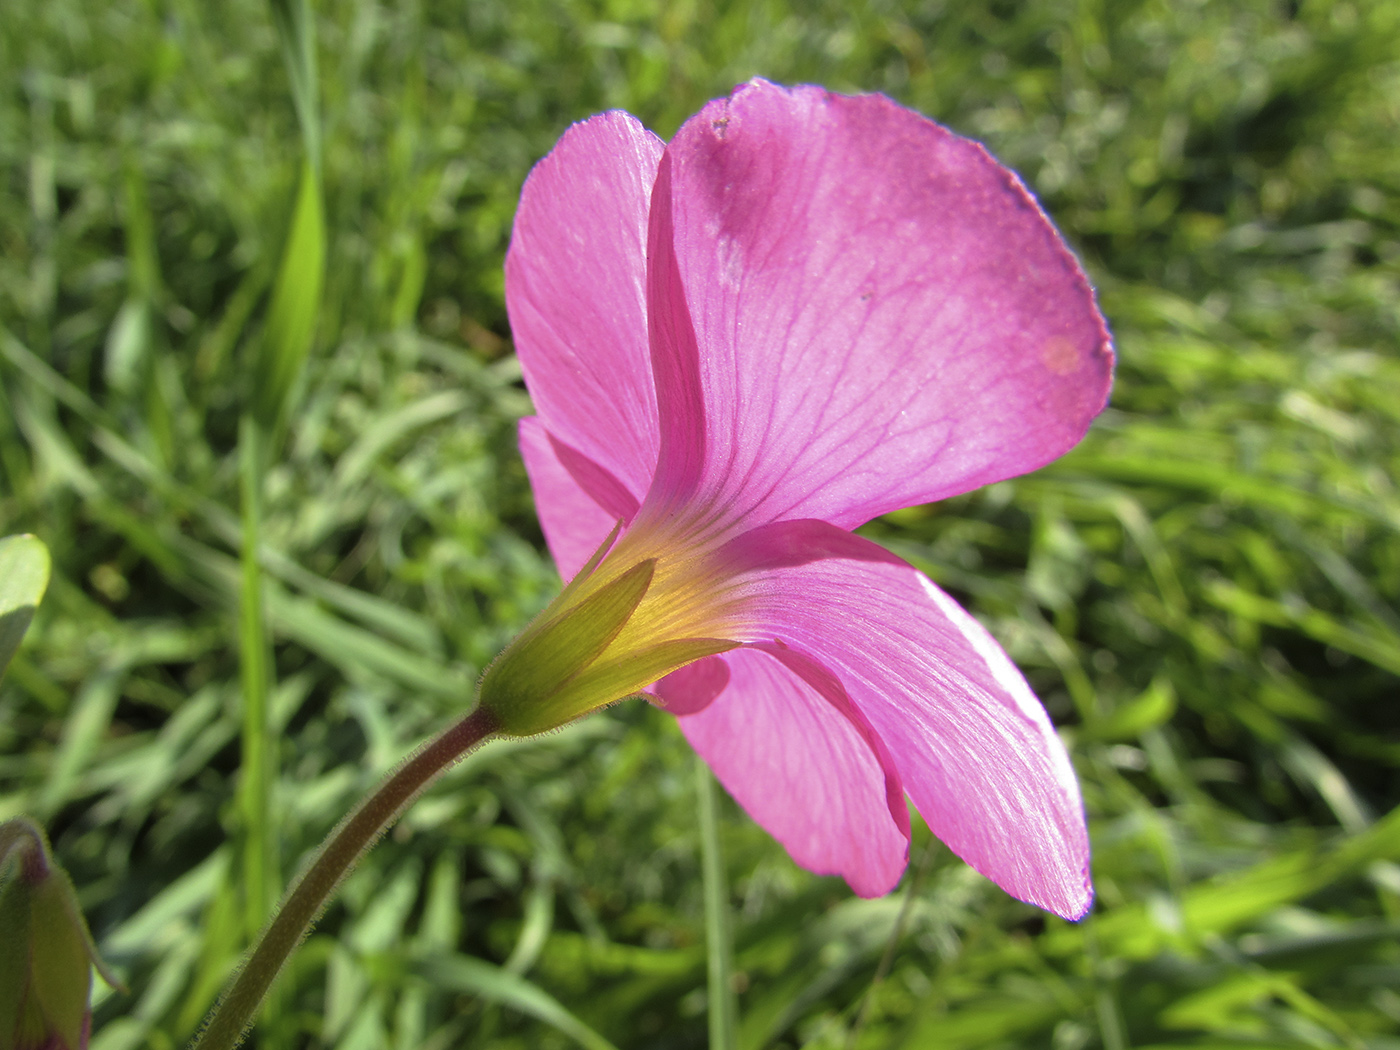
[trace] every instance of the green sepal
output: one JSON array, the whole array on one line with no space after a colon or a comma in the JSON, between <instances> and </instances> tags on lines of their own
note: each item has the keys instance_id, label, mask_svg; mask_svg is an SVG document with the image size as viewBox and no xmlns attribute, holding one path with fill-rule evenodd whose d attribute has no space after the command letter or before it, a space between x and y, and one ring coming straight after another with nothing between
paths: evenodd
<instances>
[{"instance_id":1,"label":"green sepal","mask_svg":"<svg viewBox=\"0 0 1400 1050\"><path fill-rule=\"evenodd\" d=\"M27 952L21 947L30 944L29 932L30 926L29 889L20 878L13 877L0 885L0 1050L12 1050L19 1043L21 1010L25 1006L28 963Z\"/></svg>"},{"instance_id":2,"label":"green sepal","mask_svg":"<svg viewBox=\"0 0 1400 1050\"><path fill-rule=\"evenodd\" d=\"M640 690L670 673L697 660L737 648L739 643L724 639L701 638L667 641L590 667L570 681L554 700L561 708L579 708L580 713L601 705L588 703L592 697L609 696L608 702L637 694Z\"/></svg>"},{"instance_id":3,"label":"green sepal","mask_svg":"<svg viewBox=\"0 0 1400 1050\"><path fill-rule=\"evenodd\" d=\"M495 716L504 735L527 736L547 731L618 698L569 687L599 658L620 632L645 595L654 574L655 559L640 562L581 601L559 610L553 605L501 654L485 673L480 686L480 705Z\"/></svg>"},{"instance_id":4,"label":"green sepal","mask_svg":"<svg viewBox=\"0 0 1400 1050\"><path fill-rule=\"evenodd\" d=\"M76 1050L87 1045L92 971L95 965L112 987L122 987L98 957L69 876L54 862L41 828L23 816L0 824L0 872L9 867L9 874L0 885L0 1050Z\"/></svg>"},{"instance_id":5,"label":"green sepal","mask_svg":"<svg viewBox=\"0 0 1400 1050\"><path fill-rule=\"evenodd\" d=\"M75 922L76 903L70 881L61 870L52 869L46 878L29 888L29 989L20 1030L32 1040L27 1043L21 1037L16 1050L52 1045L48 1041L56 1035L62 1047L75 1049L86 1044L86 1023L92 983L92 961L87 946L85 932Z\"/></svg>"}]
</instances>

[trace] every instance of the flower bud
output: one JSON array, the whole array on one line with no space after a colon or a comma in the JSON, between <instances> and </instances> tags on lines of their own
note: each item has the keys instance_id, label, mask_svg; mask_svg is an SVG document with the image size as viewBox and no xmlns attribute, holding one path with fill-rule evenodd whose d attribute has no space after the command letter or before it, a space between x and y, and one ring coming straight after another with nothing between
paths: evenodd
<instances>
[{"instance_id":1,"label":"flower bud","mask_svg":"<svg viewBox=\"0 0 1400 1050\"><path fill-rule=\"evenodd\" d=\"M78 1050L87 1046L91 1020L89 1004L93 965L97 965L109 983L116 985L97 956L68 875L53 862L41 829L23 817L0 825L0 871L10 857L16 860L7 879L0 886L0 1050Z\"/></svg>"}]
</instances>

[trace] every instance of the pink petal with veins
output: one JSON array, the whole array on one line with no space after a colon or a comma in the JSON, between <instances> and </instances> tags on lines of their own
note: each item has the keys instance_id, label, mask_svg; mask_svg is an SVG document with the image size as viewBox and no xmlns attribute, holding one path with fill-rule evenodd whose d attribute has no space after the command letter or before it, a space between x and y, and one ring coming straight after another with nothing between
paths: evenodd
<instances>
[{"instance_id":1,"label":"pink petal with veins","mask_svg":"<svg viewBox=\"0 0 1400 1050\"><path fill-rule=\"evenodd\" d=\"M699 674L689 678L692 667L671 677L688 676L685 686L712 689L715 664L726 667L728 679L713 700L679 719L683 732L736 801L789 852L795 862L813 872L842 876L856 893L869 898L894 889L906 865L910 828L898 774L881 764L883 747L836 705L771 653L741 650L701 661ZM694 706L688 698L670 697L677 684L667 679L658 688L668 707ZM824 676L820 668L809 667L816 678ZM828 687L841 688L827 675Z\"/></svg>"},{"instance_id":2,"label":"pink petal with veins","mask_svg":"<svg viewBox=\"0 0 1400 1050\"><path fill-rule=\"evenodd\" d=\"M655 397L649 362L645 293L645 251L650 193L664 144L628 114L613 111L574 125L530 174L523 189L506 263L506 297L513 337L539 418L554 436L604 468L640 498L651 482L658 446Z\"/></svg>"},{"instance_id":3,"label":"pink petal with veins","mask_svg":"<svg viewBox=\"0 0 1400 1050\"><path fill-rule=\"evenodd\" d=\"M519 443L536 502L537 512L551 553L562 578L569 581L597 549L619 520L630 521L637 508L636 501L616 479L586 457L553 438L536 417L527 417L519 421Z\"/></svg>"},{"instance_id":4,"label":"pink petal with veins","mask_svg":"<svg viewBox=\"0 0 1400 1050\"><path fill-rule=\"evenodd\" d=\"M1039 467L1072 447L1107 400L1112 362L1108 335L1080 267L1023 185L980 146L879 95L838 96L814 87L787 89L756 80L702 109L668 145L654 190L647 294L663 436L662 484L666 501L700 500L753 523L812 516L849 528L888 510L933 501Z\"/></svg>"},{"instance_id":5,"label":"pink petal with veins","mask_svg":"<svg viewBox=\"0 0 1400 1050\"><path fill-rule=\"evenodd\" d=\"M1068 755L1026 681L987 631L916 569L875 544L821 521L782 522L754 530L727 545L724 555L750 591L748 642L785 646L830 670L888 749L906 790L934 833L968 863L1016 897L1071 919L1084 916L1092 902L1083 806Z\"/></svg>"}]
</instances>

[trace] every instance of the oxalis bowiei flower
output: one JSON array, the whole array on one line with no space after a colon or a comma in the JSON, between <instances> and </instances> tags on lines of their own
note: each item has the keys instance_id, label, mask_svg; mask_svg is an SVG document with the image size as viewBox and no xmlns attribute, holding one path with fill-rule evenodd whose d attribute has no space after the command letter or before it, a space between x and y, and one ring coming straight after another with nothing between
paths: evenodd
<instances>
[{"instance_id":1,"label":"oxalis bowiei flower","mask_svg":"<svg viewBox=\"0 0 1400 1050\"><path fill-rule=\"evenodd\" d=\"M1085 915L1092 898L1083 807L1068 756L1026 681L987 631L919 571L851 530L881 513L957 494L1040 467L1075 445L1108 398L1112 344L1085 275L1025 187L981 147L878 95L852 97L754 80L690 118L667 145L622 111L575 124L526 180L506 265L506 296L516 347L539 415L521 421L520 442L548 545L569 585L483 676L480 703L505 734L531 735L638 692L678 717L683 732L735 799L808 870L840 875L862 896L892 890L907 863L910 828L906 794L940 840L1013 895L1069 918Z\"/></svg>"}]
</instances>

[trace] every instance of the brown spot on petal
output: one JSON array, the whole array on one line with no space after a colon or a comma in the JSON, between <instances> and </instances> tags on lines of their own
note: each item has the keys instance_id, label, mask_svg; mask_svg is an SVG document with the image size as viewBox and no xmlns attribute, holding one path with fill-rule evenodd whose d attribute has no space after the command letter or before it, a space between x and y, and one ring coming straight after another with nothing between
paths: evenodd
<instances>
[{"instance_id":1,"label":"brown spot on petal","mask_svg":"<svg viewBox=\"0 0 1400 1050\"><path fill-rule=\"evenodd\" d=\"M1080 355L1074 342L1062 336L1052 336L1043 345L1041 351L1042 360L1046 368L1056 375L1065 376L1073 373L1079 369Z\"/></svg>"}]
</instances>

